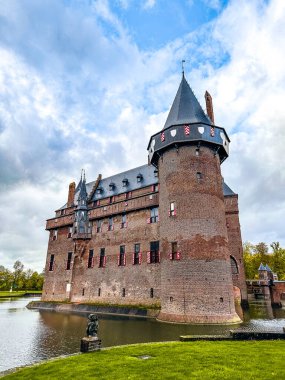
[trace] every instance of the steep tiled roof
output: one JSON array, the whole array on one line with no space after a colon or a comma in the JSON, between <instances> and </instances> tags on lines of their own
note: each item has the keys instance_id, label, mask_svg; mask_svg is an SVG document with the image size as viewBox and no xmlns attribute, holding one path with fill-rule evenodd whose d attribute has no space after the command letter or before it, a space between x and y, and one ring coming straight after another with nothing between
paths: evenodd
<instances>
[{"instance_id":1,"label":"steep tiled roof","mask_svg":"<svg viewBox=\"0 0 285 380\"><path fill-rule=\"evenodd\" d=\"M183 74L181 82L171 108L164 126L164 129L170 126L175 125L193 123L201 122L202 123L211 124L210 118L206 115L190 87Z\"/></svg>"}]
</instances>

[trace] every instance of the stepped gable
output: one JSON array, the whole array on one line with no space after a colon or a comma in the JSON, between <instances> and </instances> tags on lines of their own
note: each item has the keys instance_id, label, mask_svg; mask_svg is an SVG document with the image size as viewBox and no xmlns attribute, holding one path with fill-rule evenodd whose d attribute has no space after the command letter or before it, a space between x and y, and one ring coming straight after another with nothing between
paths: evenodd
<instances>
[{"instance_id":1,"label":"stepped gable","mask_svg":"<svg viewBox=\"0 0 285 380\"><path fill-rule=\"evenodd\" d=\"M176 125L196 123L202 123L211 124L211 121L207 115L206 115L188 83L183 73L181 82L174 100L170 110L166 121L163 130L171 126Z\"/></svg>"}]
</instances>

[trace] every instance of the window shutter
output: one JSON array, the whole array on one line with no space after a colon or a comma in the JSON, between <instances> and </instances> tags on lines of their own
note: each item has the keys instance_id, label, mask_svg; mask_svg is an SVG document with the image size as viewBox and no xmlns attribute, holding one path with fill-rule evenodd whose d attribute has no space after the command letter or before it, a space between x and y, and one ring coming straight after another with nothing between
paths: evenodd
<instances>
[{"instance_id":1,"label":"window shutter","mask_svg":"<svg viewBox=\"0 0 285 380\"><path fill-rule=\"evenodd\" d=\"M123 259L123 265L126 266L126 254L124 254Z\"/></svg>"},{"instance_id":2,"label":"window shutter","mask_svg":"<svg viewBox=\"0 0 285 380\"><path fill-rule=\"evenodd\" d=\"M135 253L133 253L133 266L135 263Z\"/></svg>"},{"instance_id":3,"label":"window shutter","mask_svg":"<svg viewBox=\"0 0 285 380\"><path fill-rule=\"evenodd\" d=\"M103 267L107 266L106 265L106 256L104 256L103 261Z\"/></svg>"},{"instance_id":4,"label":"window shutter","mask_svg":"<svg viewBox=\"0 0 285 380\"><path fill-rule=\"evenodd\" d=\"M169 210L168 212L169 218L171 215L171 210Z\"/></svg>"},{"instance_id":5,"label":"window shutter","mask_svg":"<svg viewBox=\"0 0 285 380\"><path fill-rule=\"evenodd\" d=\"M91 266L93 269L94 265L94 257L92 257L91 262Z\"/></svg>"},{"instance_id":6,"label":"window shutter","mask_svg":"<svg viewBox=\"0 0 285 380\"><path fill-rule=\"evenodd\" d=\"M160 264L160 250L158 253L158 261Z\"/></svg>"},{"instance_id":7,"label":"window shutter","mask_svg":"<svg viewBox=\"0 0 285 380\"><path fill-rule=\"evenodd\" d=\"M64 261L65 265L65 269L67 270L67 265L68 261L66 260Z\"/></svg>"},{"instance_id":8,"label":"window shutter","mask_svg":"<svg viewBox=\"0 0 285 380\"><path fill-rule=\"evenodd\" d=\"M147 224L150 224L151 222L151 218L147 218Z\"/></svg>"},{"instance_id":9,"label":"window shutter","mask_svg":"<svg viewBox=\"0 0 285 380\"><path fill-rule=\"evenodd\" d=\"M185 125L184 128L185 135L190 135L190 125Z\"/></svg>"},{"instance_id":10,"label":"window shutter","mask_svg":"<svg viewBox=\"0 0 285 380\"><path fill-rule=\"evenodd\" d=\"M125 199L127 199L127 193L125 193Z\"/></svg>"},{"instance_id":11,"label":"window shutter","mask_svg":"<svg viewBox=\"0 0 285 380\"><path fill-rule=\"evenodd\" d=\"M177 252L176 255L177 260L180 260L181 256L181 253L179 252Z\"/></svg>"},{"instance_id":12,"label":"window shutter","mask_svg":"<svg viewBox=\"0 0 285 380\"><path fill-rule=\"evenodd\" d=\"M172 253L168 253L170 254L168 255L170 260L173 260L173 254Z\"/></svg>"},{"instance_id":13,"label":"window shutter","mask_svg":"<svg viewBox=\"0 0 285 380\"><path fill-rule=\"evenodd\" d=\"M98 206L100 206L100 200L98 200L97 203Z\"/></svg>"},{"instance_id":14,"label":"window shutter","mask_svg":"<svg viewBox=\"0 0 285 380\"><path fill-rule=\"evenodd\" d=\"M133 197L132 196L132 192L130 190L129 194L129 198Z\"/></svg>"},{"instance_id":15,"label":"window shutter","mask_svg":"<svg viewBox=\"0 0 285 380\"><path fill-rule=\"evenodd\" d=\"M111 231L115 230L114 229L114 225L111 226Z\"/></svg>"},{"instance_id":16,"label":"window shutter","mask_svg":"<svg viewBox=\"0 0 285 380\"><path fill-rule=\"evenodd\" d=\"M165 134L166 133L162 132L160 138L161 138L161 142L164 142L165 140Z\"/></svg>"},{"instance_id":17,"label":"window shutter","mask_svg":"<svg viewBox=\"0 0 285 380\"><path fill-rule=\"evenodd\" d=\"M128 226L128 222L125 223L125 228L129 227Z\"/></svg>"},{"instance_id":18,"label":"window shutter","mask_svg":"<svg viewBox=\"0 0 285 380\"><path fill-rule=\"evenodd\" d=\"M159 214L157 217L157 222L159 222Z\"/></svg>"},{"instance_id":19,"label":"window shutter","mask_svg":"<svg viewBox=\"0 0 285 380\"><path fill-rule=\"evenodd\" d=\"M177 213L175 208L173 211L173 215L176 216Z\"/></svg>"},{"instance_id":20,"label":"window shutter","mask_svg":"<svg viewBox=\"0 0 285 380\"><path fill-rule=\"evenodd\" d=\"M117 263L119 267L120 265L120 254L118 254L117 257Z\"/></svg>"},{"instance_id":21,"label":"window shutter","mask_svg":"<svg viewBox=\"0 0 285 380\"><path fill-rule=\"evenodd\" d=\"M147 252L147 263L150 264L151 260L151 253L149 252Z\"/></svg>"},{"instance_id":22,"label":"window shutter","mask_svg":"<svg viewBox=\"0 0 285 380\"><path fill-rule=\"evenodd\" d=\"M142 253L139 253L139 265L141 265L142 261Z\"/></svg>"},{"instance_id":23,"label":"window shutter","mask_svg":"<svg viewBox=\"0 0 285 380\"><path fill-rule=\"evenodd\" d=\"M152 185L151 191L154 192L155 187L156 186Z\"/></svg>"}]
</instances>

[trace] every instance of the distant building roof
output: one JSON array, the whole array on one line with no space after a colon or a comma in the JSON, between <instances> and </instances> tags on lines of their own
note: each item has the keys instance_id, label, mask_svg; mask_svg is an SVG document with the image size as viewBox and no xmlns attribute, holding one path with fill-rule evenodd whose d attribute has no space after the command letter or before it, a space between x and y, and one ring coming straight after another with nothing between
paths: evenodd
<instances>
[{"instance_id":1,"label":"distant building roof","mask_svg":"<svg viewBox=\"0 0 285 380\"><path fill-rule=\"evenodd\" d=\"M211 120L209 118L205 113L202 108L185 78L183 73L181 82L164 126L164 129L173 125L175 125L201 122L202 123L211 124Z\"/></svg>"},{"instance_id":2,"label":"distant building roof","mask_svg":"<svg viewBox=\"0 0 285 380\"><path fill-rule=\"evenodd\" d=\"M265 271L266 269L266 267L261 263L258 269L258 271Z\"/></svg>"},{"instance_id":3,"label":"distant building roof","mask_svg":"<svg viewBox=\"0 0 285 380\"><path fill-rule=\"evenodd\" d=\"M272 271L268 265L266 263L265 267L265 271L266 270L270 272L272 272Z\"/></svg>"}]
</instances>

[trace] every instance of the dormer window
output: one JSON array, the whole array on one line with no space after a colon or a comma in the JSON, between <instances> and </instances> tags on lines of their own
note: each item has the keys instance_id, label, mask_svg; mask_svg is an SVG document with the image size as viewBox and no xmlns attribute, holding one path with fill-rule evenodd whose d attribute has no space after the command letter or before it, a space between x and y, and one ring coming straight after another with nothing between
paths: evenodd
<instances>
[{"instance_id":1,"label":"dormer window","mask_svg":"<svg viewBox=\"0 0 285 380\"><path fill-rule=\"evenodd\" d=\"M115 185L112 181L109 185L109 190L112 191L115 189Z\"/></svg>"},{"instance_id":2,"label":"dormer window","mask_svg":"<svg viewBox=\"0 0 285 380\"><path fill-rule=\"evenodd\" d=\"M99 186L96 190L96 191L97 194L101 194L103 191L104 190L100 187Z\"/></svg>"},{"instance_id":3,"label":"dormer window","mask_svg":"<svg viewBox=\"0 0 285 380\"><path fill-rule=\"evenodd\" d=\"M127 178L124 178L122 182L123 182L123 187L129 186L128 185L129 182Z\"/></svg>"},{"instance_id":4,"label":"dormer window","mask_svg":"<svg viewBox=\"0 0 285 380\"><path fill-rule=\"evenodd\" d=\"M138 183L142 182L143 178L143 176L140 172L137 176L137 181Z\"/></svg>"},{"instance_id":5,"label":"dormer window","mask_svg":"<svg viewBox=\"0 0 285 380\"><path fill-rule=\"evenodd\" d=\"M158 170L156 168L154 171L154 176L157 177L158 177Z\"/></svg>"}]
</instances>

